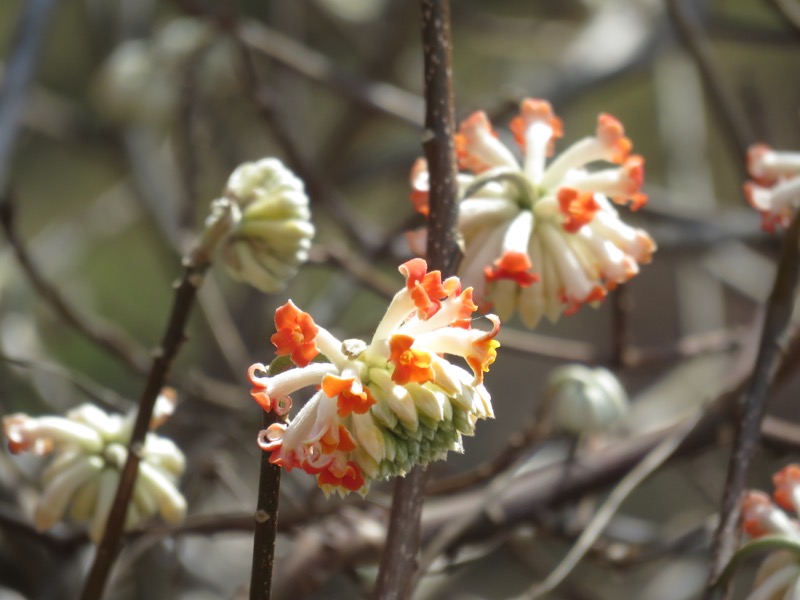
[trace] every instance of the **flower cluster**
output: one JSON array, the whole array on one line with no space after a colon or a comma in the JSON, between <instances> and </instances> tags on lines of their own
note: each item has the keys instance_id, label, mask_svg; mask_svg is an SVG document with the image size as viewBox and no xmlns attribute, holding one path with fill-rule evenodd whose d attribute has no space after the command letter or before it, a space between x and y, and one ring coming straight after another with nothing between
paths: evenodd
<instances>
[{"instance_id":1,"label":"flower cluster","mask_svg":"<svg viewBox=\"0 0 800 600\"><path fill-rule=\"evenodd\" d=\"M797 598L800 592L800 521L789 516L782 508L796 515L800 514L800 465L792 464L779 471L772 479L775 486L774 503L767 494L759 491L747 491L742 503L742 527L745 533L752 538L767 540L766 536L772 536L776 550L770 553L760 566L753 585L753 591L749 598L757 598L761 600L781 600ZM794 552L783 548L788 546L795 547Z\"/></svg>"},{"instance_id":2,"label":"flower cluster","mask_svg":"<svg viewBox=\"0 0 800 600\"><path fill-rule=\"evenodd\" d=\"M3 428L11 453L30 451L37 455L53 454L53 458L42 474L43 491L35 508L34 521L37 528L44 531L59 522L67 511L74 522L88 524L91 540L100 541L117 487L121 470L127 458L126 445L130 436L135 415L110 415L93 405L84 404L68 412L65 417L55 416L31 417L21 412L3 417ZM169 523L182 522L186 511L186 501L177 488L177 481L184 469L185 459L179 448L168 439L149 432L144 445L133 497L126 518L126 528L132 528L141 521L158 513ZM150 428L156 428L167 419L174 409L174 396L163 392L157 402Z\"/></svg>"},{"instance_id":3,"label":"flower cluster","mask_svg":"<svg viewBox=\"0 0 800 600\"><path fill-rule=\"evenodd\" d=\"M494 417L489 395L482 384L483 374L496 357L498 318L488 314L493 329L486 331L471 328L471 317L476 309L470 288L463 290L456 276L443 281L439 271L427 272L426 262L415 258L399 267L407 283L394 297L369 344L357 339L339 340L290 302L275 312L276 333L271 337L278 356L289 356L298 367L267 377L264 364L255 364L249 369L253 397L265 410L284 415L291 409L291 393L310 385L319 389L288 424L277 423L259 433L259 446L271 454L270 461L289 470L298 467L315 476L324 493L367 492L371 480L406 474L413 466L442 458L451 450L461 451L462 435L473 435L477 419ZM464 357L472 373L445 359L444 354Z\"/></svg>"},{"instance_id":4,"label":"flower cluster","mask_svg":"<svg viewBox=\"0 0 800 600\"><path fill-rule=\"evenodd\" d=\"M554 321L563 313L572 314L583 304L600 302L610 290L639 273L639 263L648 263L656 245L647 233L623 223L612 203L629 204L634 211L648 200L641 190L644 173L642 156L631 154L632 145L619 121L607 113L599 116L596 135L579 140L547 165L547 158L553 154L555 140L562 136L562 123L545 100L527 99L521 103L521 114L511 122L511 129L524 154L523 165L498 138L484 112L476 112L462 123L455 142L461 169L468 170L459 177L461 202L458 224L466 252L459 273L465 284L474 286L476 299L482 308L488 305L505 320L516 307L527 327L535 327L543 315ZM419 159L411 171L412 201L418 211L428 214L428 175L426 161ZM616 167L590 170L586 167L601 160Z\"/></svg>"},{"instance_id":5,"label":"flower cluster","mask_svg":"<svg viewBox=\"0 0 800 600\"><path fill-rule=\"evenodd\" d=\"M310 220L309 202L302 182L276 158L266 158L259 161L241 164L229 177L223 197L213 202L211 214L208 218L200 247L216 246L217 241L222 240L222 259L233 279L248 283L265 292L274 292L282 289L301 264L306 261L315 229Z\"/></svg>"},{"instance_id":6,"label":"flower cluster","mask_svg":"<svg viewBox=\"0 0 800 600\"><path fill-rule=\"evenodd\" d=\"M750 146L748 153L748 170L753 180L746 183L744 187L746 197L751 206L760 212L762 217L762 229L773 233L776 227L786 227L800 204L800 153L776 151L764 144Z\"/></svg>"}]
</instances>

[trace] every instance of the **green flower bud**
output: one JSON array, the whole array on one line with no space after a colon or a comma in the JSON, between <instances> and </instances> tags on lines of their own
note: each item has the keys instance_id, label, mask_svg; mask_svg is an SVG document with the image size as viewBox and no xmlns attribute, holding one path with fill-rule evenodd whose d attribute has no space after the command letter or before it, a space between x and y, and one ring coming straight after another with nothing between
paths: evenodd
<instances>
[{"instance_id":1,"label":"green flower bud","mask_svg":"<svg viewBox=\"0 0 800 600\"><path fill-rule=\"evenodd\" d=\"M550 376L545 393L553 403L554 423L563 430L576 434L603 430L612 426L627 412L629 404L626 392L615 376L605 368L591 368L579 365L571 365L554 370Z\"/></svg>"}]
</instances>

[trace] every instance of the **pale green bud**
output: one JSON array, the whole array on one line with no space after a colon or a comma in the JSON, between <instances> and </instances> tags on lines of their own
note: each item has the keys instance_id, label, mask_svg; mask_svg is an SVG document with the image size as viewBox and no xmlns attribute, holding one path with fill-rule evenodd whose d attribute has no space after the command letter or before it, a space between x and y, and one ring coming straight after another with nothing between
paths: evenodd
<instances>
[{"instance_id":1,"label":"pale green bud","mask_svg":"<svg viewBox=\"0 0 800 600\"><path fill-rule=\"evenodd\" d=\"M557 426L566 431L577 434L607 429L615 423L627 412L629 404L627 395L623 387L611 372L603 368L591 368L579 365L571 365L554 370L550 377L545 393L553 403L553 418Z\"/></svg>"}]
</instances>

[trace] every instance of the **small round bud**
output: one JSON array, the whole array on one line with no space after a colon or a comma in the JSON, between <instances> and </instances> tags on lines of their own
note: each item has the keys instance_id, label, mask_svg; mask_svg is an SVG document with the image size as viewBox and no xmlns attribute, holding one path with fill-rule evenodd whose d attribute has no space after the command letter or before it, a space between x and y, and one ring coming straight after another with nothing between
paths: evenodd
<instances>
[{"instance_id":1,"label":"small round bud","mask_svg":"<svg viewBox=\"0 0 800 600\"><path fill-rule=\"evenodd\" d=\"M552 371L545 392L553 404L554 421L558 427L570 433L579 434L607 429L620 419L627 411L629 403L626 392L615 376L605 368L591 368L580 365L570 365Z\"/></svg>"},{"instance_id":2,"label":"small round bud","mask_svg":"<svg viewBox=\"0 0 800 600\"><path fill-rule=\"evenodd\" d=\"M222 244L222 258L231 276L235 279L248 283L265 292L274 292L282 289L306 259L315 230L310 221L309 201L302 182L277 159L268 158L241 165L230 175L224 197L237 208L230 213L238 217Z\"/></svg>"}]
</instances>

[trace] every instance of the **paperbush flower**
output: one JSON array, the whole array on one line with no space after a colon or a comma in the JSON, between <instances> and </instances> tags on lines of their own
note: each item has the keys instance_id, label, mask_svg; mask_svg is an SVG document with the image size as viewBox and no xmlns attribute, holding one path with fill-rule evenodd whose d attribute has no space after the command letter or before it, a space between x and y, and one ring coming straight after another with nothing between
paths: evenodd
<instances>
[{"instance_id":1,"label":"paperbush flower","mask_svg":"<svg viewBox=\"0 0 800 600\"><path fill-rule=\"evenodd\" d=\"M789 516L782 508L796 515L800 514L800 465L792 464L779 471L773 478L775 488L774 499L778 506L765 493L758 491L747 491L742 504L742 527L745 533L752 538L762 538L772 544L777 548L765 558L758 571L748 600L792 600L800 596L800 521ZM794 551L782 549L788 546L795 547ZM746 543L740 552L748 548Z\"/></svg>"},{"instance_id":2,"label":"paperbush flower","mask_svg":"<svg viewBox=\"0 0 800 600\"><path fill-rule=\"evenodd\" d=\"M290 356L297 367L273 376L265 376L268 367L255 363L249 371L253 397L266 410L286 415L292 406L289 395L304 387L315 386L319 389L288 424L278 423L259 433L259 446L271 454L271 462L290 470L296 466L317 477L317 483L327 493L367 492L371 480L406 474L413 466L444 458L449 450L461 451L462 435L473 435L477 419L494 417L489 395L482 384L483 374L496 357L499 320L493 314L486 317L492 325L490 332L471 328L471 317L476 309L470 288L463 290L456 276L442 281L439 271L428 272L424 259L413 259L399 267L407 283L393 298L370 343L354 339L340 341L290 301L276 312L277 333L271 337L279 356ZM450 362L444 355L464 357L472 373Z\"/></svg>"},{"instance_id":3,"label":"paperbush flower","mask_svg":"<svg viewBox=\"0 0 800 600\"><path fill-rule=\"evenodd\" d=\"M45 530L62 520L68 509L72 521L88 524L90 538L97 543L101 538L123 466L127 458L127 447L135 415L110 415L93 405L84 404L68 412L65 417L55 416L31 417L21 412L3 417L3 429L11 453L30 451L37 455L53 454L52 460L42 473L43 491L35 508L34 521L38 529ZM177 487L177 481L184 469L185 459L179 448L171 440L149 432L144 445L132 502L129 507L125 524L128 530L144 519L157 514L170 523L178 523L184 519L187 503ZM174 407L174 398L169 394L162 394L157 402L150 428L156 428L168 418Z\"/></svg>"},{"instance_id":4,"label":"paperbush flower","mask_svg":"<svg viewBox=\"0 0 800 600\"><path fill-rule=\"evenodd\" d=\"M511 122L512 132L524 155L523 163L498 139L484 112L476 112L462 123L455 142L462 173L459 178L461 202L458 226L463 239L465 252L459 273L465 284L474 286L476 300L481 308L490 306L504 320L516 309L527 326L535 327L543 315L554 321L563 313L571 314L584 304L600 302L611 289L638 274L640 263L648 263L656 246L648 233L625 224L612 204L629 204L634 211L647 202L640 190L644 178L643 158L630 153L632 146L620 122L610 115L600 114L595 136L579 140L548 164L556 140L562 136L562 123L545 100L526 99L521 104L521 114ZM428 177L426 161L419 159L411 171L412 201L419 212L428 213ZM617 166L589 170L587 166L600 162L612 163Z\"/></svg>"},{"instance_id":5,"label":"paperbush flower","mask_svg":"<svg viewBox=\"0 0 800 600\"><path fill-rule=\"evenodd\" d=\"M310 220L310 211L303 183L277 159L266 158L258 161L242 164L231 174L223 197L212 203L212 212L206 222L203 247L215 244L221 238L223 261L232 278L248 283L265 292L273 292L282 289L301 264L306 261L315 230Z\"/></svg>"},{"instance_id":6,"label":"paperbush flower","mask_svg":"<svg viewBox=\"0 0 800 600\"><path fill-rule=\"evenodd\" d=\"M787 227L800 203L800 153L776 151L764 144L750 146L748 153L748 170L753 180L746 183L744 187L746 197L751 206L760 212L762 217L762 227L765 231L773 232L777 226Z\"/></svg>"}]
</instances>

